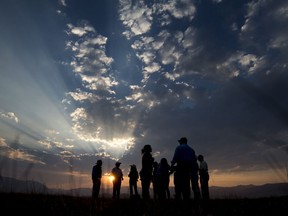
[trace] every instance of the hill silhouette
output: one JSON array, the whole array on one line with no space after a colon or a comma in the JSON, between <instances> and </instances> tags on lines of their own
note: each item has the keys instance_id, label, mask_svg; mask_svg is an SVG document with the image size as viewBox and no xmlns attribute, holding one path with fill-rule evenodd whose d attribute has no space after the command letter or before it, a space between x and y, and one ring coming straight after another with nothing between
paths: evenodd
<instances>
[{"instance_id":1,"label":"hill silhouette","mask_svg":"<svg viewBox=\"0 0 288 216\"><path fill-rule=\"evenodd\" d=\"M242 185L231 187L221 187L213 186L209 188L211 197L215 199L220 198L226 198L230 199L235 198L258 198L269 197L288 196L288 183L276 183L274 184L266 184L257 186L253 185ZM36 181L25 181L7 177L0 177L0 192L9 193L28 193L47 194L64 195L86 197L91 197L91 188L77 188L69 190L49 188L43 184ZM121 189L121 198L129 198L129 188L124 186ZM112 189L108 189L101 192L101 198L110 198L112 193ZM171 186L170 190L173 197L174 188Z\"/></svg>"}]
</instances>

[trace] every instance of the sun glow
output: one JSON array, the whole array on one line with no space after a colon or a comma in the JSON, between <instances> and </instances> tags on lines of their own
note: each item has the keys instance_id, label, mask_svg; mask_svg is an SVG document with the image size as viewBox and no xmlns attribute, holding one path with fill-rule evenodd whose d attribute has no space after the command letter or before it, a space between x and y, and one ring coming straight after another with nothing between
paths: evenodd
<instances>
[{"instance_id":1,"label":"sun glow","mask_svg":"<svg viewBox=\"0 0 288 216\"><path fill-rule=\"evenodd\" d=\"M108 179L109 177L109 181L113 182L114 178L115 179L113 175L109 175Z\"/></svg>"}]
</instances>

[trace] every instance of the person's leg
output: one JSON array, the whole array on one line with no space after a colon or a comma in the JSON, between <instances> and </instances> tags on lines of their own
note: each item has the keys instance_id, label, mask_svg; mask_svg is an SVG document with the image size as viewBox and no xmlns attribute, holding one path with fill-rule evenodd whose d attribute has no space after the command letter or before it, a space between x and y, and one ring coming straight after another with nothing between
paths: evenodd
<instances>
[{"instance_id":1,"label":"person's leg","mask_svg":"<svg viewBox=\"0 0 288 216\"><path fill-rule=\"evenodd\" d=\"M167 199L170 199L170 195L169 182L167 186L166 184L165 191L165 197L167 197Z\"/></svg>"},{"instance_id":2,"label":"person's leg","mask_svg":"<svg viewBox=\"0 0 288 216\"><path fill-rule=\"evenodd\" d=\"M198 180L198 174L196 173L192 173L191 176L191 181L192 189L194 196L194 200L198 201L200 198L200 190Z\"/></svg>"},{"instance_id":3,"label":"person's leg","mask_svg":"<svg viewBox=\"0 0 288 216\"><path fill-rule=\"evenodd\" d=\"M180 200L181 198L181 181L180 174L177 172L175 172L174 175L174 182L175 198L176 200Z\"/></svg>"},{"instance_id":4,"label":"person's leg","mask_svg":"<svg viewBox=\"0 0 288 216\"><path fill-rule=\"evenodd\" d=\"M120 193L121 187L121 183L122 182L118 183L117 190L117 199L120 199Z\"/></svg>"},{"instance_id":5,"label":"person's leg","mask_svg":"<svg viewBox=\"0 0 288 216\"><path fill-rule=\"evenodd\" d=\"M209 192L208 181L209 180L205 179L203 181L203 199L208 200L209 198Z\"/></svg>"},{"instance_id":6,"label":"person's leg","mask_svg":"<svg viewBox=\"0 0 288 216\"><path fill-rule=\"evenodd\" d=\"M95 189L95 197L97 200L99 195L101 182L99 180L96 184Z\"/></svg>"},{"instance_id":7,"label":"person's leg","mask_svg":"<svg viewBox=\"0 0 288 216\"><path fill-rule=\"evenodd\" d=\"M150 199L150 195L149 191L150 185L150 179L148 178L143 178L142 176L142 182L141 180L142 188L142 198L145 199Z\"/></svg>"},{"instance_id":8,"label":"person's leg","mask_svg":"<svg viewBox=\"0 0 288 216\"><path fill-rule=\"evenodd\" d=\"M116 196L116 185L114 181L113 183L113 197L115 200Z\"/></svg>"},{"instance_id":9,"label":"person's leg","mask_svg":"<svg viewBox=\"0 0 288 216\"><path fill-rule=\"evenodd\" d=\"M190 179L190 177L189 172L185 172L181 173L182 182L181 186L182 184L181 190L183 195L183 199L185 200L189 200L191 195Z\"/></svg>"},{"instance_id":10,"label":"person's leg","mask_svg":"<svg viewBox=\"0 0 288 216\"><path fill-rule=\"evenodd\" d=\"M129 182L130 196L134 195L133 194L133 183L131 182Z\"/></svg>"},{"instance_id":11,"label":"person's leg","mask_svg":"<svg viewBox=\"0 0 288 216\"><path fill-rule=\"evenodd\" d=\"M144 178L142 177L141 181L142 193L142 198L145 199L147 195L146 190L146 183Z\"/></svg>"},{"instance_id":12,"label":"person's leg","mask_svg":"<svg viewBox=\"0 0 288 216\"><path fill-rule=\"evenodd\" d=\"M135 182L133 186L134 186L134 191L135 195L138 195L137 182Z\"/></svg>"}]
</instances>

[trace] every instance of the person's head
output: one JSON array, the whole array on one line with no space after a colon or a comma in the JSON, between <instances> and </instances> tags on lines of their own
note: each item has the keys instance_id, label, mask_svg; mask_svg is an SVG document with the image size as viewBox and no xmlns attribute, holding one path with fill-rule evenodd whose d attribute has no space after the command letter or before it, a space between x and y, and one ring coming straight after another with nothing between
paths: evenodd
<instances>
[{"instance_id":1,"label":"person's head","mask_svg":"<svg viewBox=\"0 0 288 216\"><path fill-rule=\"evenodd\" d=\"M179 144L187 144L188 141L186 137L182 137L178 140Z\"/></svg>"},{"instance_id":2,"label":"person's head","mask_svg":"<svg viewBox=\"0 0 288 216\"><path fill-rule=\"evenodd\" d=\"M157 161L155 161L154 160L153 165L154 168L158 167L158 165Z\"/></svg>"},{"instance_id":3,"label":"person's head","mask_svg":"<svg viewBox=\"0 0 288 216\"><path fill-rule=\"evenodd\" d=\"M116 167L120 167L121 163L122 162L117 161L115 164Z\"/></svg>"},{"instance_id":4,"label":"person's head","mask_svg":"<svg viewBox=\"0 0 288 216\"><path fill-rule=\"evenodd\" d=\"M137 170L137 168L135 164L131 164L133 165L130 165L130 169L133 170Z\"/></svg>"},{"instance_id":5,"label":"person's head","mask_svg":"<svg viewBox=\"0 0 288 216\"><path fill-rule=\"evenodd\" d=\"M198 157L197 157L200 162L204 160L204 156L202 155L198 155Z\"/></svg>"},{"instance_id":6,"label":"person's head","mask_svg":"<svg viewBox=\"0 0 288 216\"><path fill-rule=\"evenodd\" d=\"M101 166L102 164L102 160L97 160L97 163L96 164Z\"/></svg>"},{"instance_id":7,"label":"person's head","mask_svg":"<svg viewBox=\"0 0 288 216\"><path fill-rule=\"evenodd\" d=\"M164 165L168 164L168 162L166 158L162 158L160 161L160 163Z\"/></svg>"},{"instance_id":8,"label":"person's head","mask_svg":"<svg viewBox=\"0 0 288 216\"><path fill-rule=\"evenodd\" d=\"M147 144L142 148L142 154L147 153L151 153L152 152L152 148L151 145Z\"/></svg>"}]
</instances>

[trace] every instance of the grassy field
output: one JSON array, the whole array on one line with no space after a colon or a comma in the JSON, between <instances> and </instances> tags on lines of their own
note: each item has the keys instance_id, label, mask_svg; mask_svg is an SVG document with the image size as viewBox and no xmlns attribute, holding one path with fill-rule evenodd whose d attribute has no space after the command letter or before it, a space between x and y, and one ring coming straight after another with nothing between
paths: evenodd
<instances>
[{"instance_id":1,"label":"grassy field","mask_svg":"<svg viewBox=\"0 0 288 216\"><path fill-rule=\"evenodd\" d=\"M173 216L188 215L239 216L245 216L249 215L254 216L261 216L265 215L270 216L287 215L288 209L288 197L275 197L255 199L214 199L210 200L209 206L204 208L202 203L196 204L192 199L189 203L177 202L173 199L164 201L153 200L147 201L140 199L121 199L117 201L110 199L100 199L97 203L93 203L91 198L87 197L78 197L54 195L24 194L2 193L0 195L1 211L2 211L1 215L47 215L52 216L56 215L63 216L67 215L84 216L88 215L111 216Z\"/></svg>"}]
</instances>

